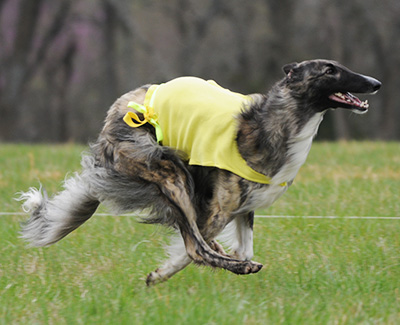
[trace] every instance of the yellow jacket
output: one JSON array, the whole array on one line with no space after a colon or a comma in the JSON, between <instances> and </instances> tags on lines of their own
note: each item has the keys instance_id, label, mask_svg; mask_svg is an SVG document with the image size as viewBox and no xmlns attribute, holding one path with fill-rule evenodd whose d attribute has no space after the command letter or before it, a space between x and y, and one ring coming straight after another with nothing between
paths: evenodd
<instances>
[{"instance_id":1,"label":"yellow jacket","mask_svg":"<svg viewBox=\"0 0 400 325\"><path fill-rule=\"evenodd\" d=\"M160 85L152 85L147 92L143 106L131 102L127 105L144 114L144 120L138 119L137 115L131 112L124 117L124 121L134 128L148 122L156 128L157 138L162 144L182 151L188 155L190 165L196 165L220 168L231 172L251 181L266 184L270 184L270 178L251 169L239 153L236 141L237 129L237 117L241 110L252 101L251 97L230 91L221 87L213 81L207 81L194 77L180 77Z\"/></svg>"}]
</instances>

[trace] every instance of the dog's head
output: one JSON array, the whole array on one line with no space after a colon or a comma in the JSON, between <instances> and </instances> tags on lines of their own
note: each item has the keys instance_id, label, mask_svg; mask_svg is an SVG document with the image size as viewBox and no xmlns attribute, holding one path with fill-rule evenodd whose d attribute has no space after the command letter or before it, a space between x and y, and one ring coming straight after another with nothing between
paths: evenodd
<instances>
[{"instance_id":1,"label":"dog's head","mask_svg":"<svg viewBox=\"0 0 400 325\"><path fill-rule=\"evenodd\" d=\"M284 81L294 97L302 101L307 105L311 105L315 110L322 111L331 108L342 108L349 109L356 113L361 114L366 113L369 106L368 101L362 101L351 93L370 94L375 93L381 88L381 82L371 77L355 73L342 65L334 61L324 60L312 60L299 63L293 63L285 65L283 69L286 75Z\"/></svg>"}]
</instances>

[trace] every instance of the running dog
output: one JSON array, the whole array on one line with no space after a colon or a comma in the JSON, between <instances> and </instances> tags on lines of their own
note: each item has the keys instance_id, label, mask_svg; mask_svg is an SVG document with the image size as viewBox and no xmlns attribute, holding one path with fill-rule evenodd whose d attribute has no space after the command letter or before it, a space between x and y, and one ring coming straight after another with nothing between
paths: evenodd
<instances>
[{"instance_id":1,"label":"running dog","mask_svg":"<svg viewBox=\"0 0 400 325\"><path fill-rule=\"evenodd\" d=\"M381 86L379 80L353 72L336 62L325 60L312 60L284 65L285 77L274 85L267 94L242 95L221 87L214 82L192 77L178 78L161 85L147 85L125 94L114 103L108 113L104 127L96 143L91 146L90 153L82 156L82 172L66 179L63 191L48 199L46 192L32 188L21 196L24 210L30 214L30 219L23 224L21 237L35 246L45 246L55 243L85 222L93 215L100 203L106 204L116 213L131 211L146 211L143 222L163 224L176 230L176 237L167 249L169 257L165 264L148 275L146 284L151 285L166 280L192 262L202 265L225 269L237 274L257 273L263 265L253 261L253 228L254 210L268 207L288 189L308 154L314 137L327 109L344 108L358 114L367 113L368 101L362 101L350 93L376 93ZM227 254L215 238L225 229L230 240L230 250Z\"/></svg>"}]
</instances>

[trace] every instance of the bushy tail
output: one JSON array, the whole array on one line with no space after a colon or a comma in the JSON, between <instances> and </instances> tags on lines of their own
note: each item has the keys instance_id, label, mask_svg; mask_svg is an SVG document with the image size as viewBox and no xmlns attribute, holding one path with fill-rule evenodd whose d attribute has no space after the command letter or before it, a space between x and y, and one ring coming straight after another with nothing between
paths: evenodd
<instances>
[{"instance_id":1,"label":"bushy tail","mask_svg":"<svg viewBox=\"0 0 400 325\"><path fill-rule=\"evenodd\" d=\"M90 192L88 183L83 180L81 175L77 174L65 181L64 190L59 193L55 196L49 199L45 190L32 188L27 192L21 194L18 200L25 201L22 206L25 212L30 213L30 219L22 225L21 237L29 242L33 246L45 246L50 245L58 241L77 228L92 216L100 203Z\"/></svg>"}]
</instances>

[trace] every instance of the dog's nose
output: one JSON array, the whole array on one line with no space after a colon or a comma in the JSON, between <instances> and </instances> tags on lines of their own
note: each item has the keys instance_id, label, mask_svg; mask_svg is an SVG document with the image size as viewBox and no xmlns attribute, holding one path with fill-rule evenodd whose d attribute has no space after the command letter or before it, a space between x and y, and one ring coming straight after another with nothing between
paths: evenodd
<instances>
[{"instance_id":1,"label":"dog's nose","mask_svg":"<svg viewBox=\"0 0 400 325\"><path fill-rule=\"evenodd\" d=\"M372 87L373 91L374 92L378 91L381 87L382 83L378 80L374 78L370 77L368 77L368 81L369 81Z\"/></svg>"},{"instance_id":2,"label":"dog's nose","mask_svg":"<svg viewBox=\"0 0 400 325\"><path fill-rule=\"evenodd\" d=\"M378 91L381 87L382 83L380 81L376 80L375 80L376 82L374 86L373 87L374 91Z\"/></svg>"}]
</instances>

